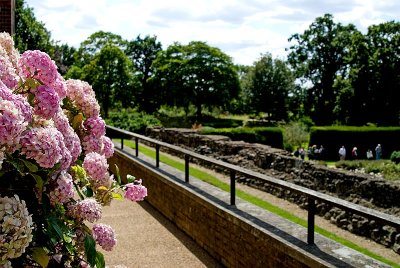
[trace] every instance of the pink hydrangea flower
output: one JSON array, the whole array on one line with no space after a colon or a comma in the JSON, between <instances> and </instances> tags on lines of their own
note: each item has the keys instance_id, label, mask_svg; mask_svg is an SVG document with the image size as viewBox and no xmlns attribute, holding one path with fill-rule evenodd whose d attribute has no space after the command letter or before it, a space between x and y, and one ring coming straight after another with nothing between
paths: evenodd
<instances>
[{"instance_id":1,"label":"pink hydrangea flower","mask_svg":"<svg viewBox=\"0 0 400 268\"><path fill-rule=\"evenodd\" d=\"M104 156L94 152L91 152L86 155L82 166L90 177L95 180L101 180L106 176L108 168L108 164L106 159Z\"/></svg>"},{"instance_id":2,"label":"pink hydrangea flower","mask_svg":"<svg viewBox=\"0 0 400 268\"><path fill-rule=\"evenodd\" d=\"M100 204L94 199L89 198L87 199L81 200L79 201L75 204L68 207L68 212L71 216L75 218L83 221L86 220L92 223L100 219L101 219L102 213L102 208Z\"/></svg>"},{"instance_id":3,"label":"pink hydrangea flower","mask_svg":"<svg viewBox=\"0 0 400 268\"><path fill-rule=\"evenodd\" d=\"M21 67L21 76L25 78L34 78L40 80L43 84L47 85L51 85L58 77L57 67L51 59L47 53L37 50L28 50L23 53L20 58L19 63Z\"/></svg>"},{"instance_id":4,"label":"pink hydrangea flower","mask_svg":"<svg viewBox=\"0 0 400 268\"><path fill-rule=\"evenodd\" d=\"M80 109L87 118L97 116L99 116L100 111L100 107L95 97L95 94L91 86L86 82L79 80L70 79L66 81L67 91L67 96L74 102L78 109Z\"/></svg>"},{"instance_id":5,"label":"pink hydrangea flower","mask_svg":"<svg viewBox=\"0 0 400 268\"><path fill-rule=\"evenodd\" d=\"M93 116L95 117L90 117L86 119L83 123L84 126L90 134L91 135L97 138L101 138L100 137L105 135L105 123L103 119L99 116Z\"/></svg>"},{"instance_id":6,"label":"pink hydrangea flower","mask_svg":"<svg viewBox=\"0 0 400 268\"><path fill-rule=\"evenodd\" d=\"M17 74L19 73L19 69L18 65L19 55L18 51L14 48L14 43L11 37L8 33L0 33L0 78L9 88L13 88L17 85L19 78Z\"/></svg>"},{"instance_id":7,"label":"pink hydrangea flower","mask_svg":"<svg viewBox=\"0 0 400 268\"><path fill-rule=\"evenodd\" d=\"M35 92L34 113L46 119L50 119L51 118L56 114L58 110L60 105L58 96L54 89L45 85L40 85Z\"/></svg>"},{"instance_id":8,"label":"pink hydrangea flower","mask_svg":"<svg viewBox=\"0 0 400 268\"><path fill-rule=\"evenodd\" d=\"M64 143L66 147L70 153L72 158L72 163L74 163L77 159L81 153L82 150L79 137L78 136L75 132L74 130L69 123L67 116L64 113L60 106L57 112L54 116L53 119L55 127L61 132L64 138Z\"/></svg>"},{"instance_id":9,"label":"pink hydrangea flower","mask_svg":"<svg viewBox=\"0 0 400 268\"><path fill-rule=\"evenodd\" d=\"M85 152L86 153L92 152L96 152L103 155L107 158L111 157L113 155L114 151L114 145L110 138L106 137L107 136L102 136L98 138L92 135L88 135L83 137L82 141L82 145Z\"/></svg>"},{"instance_id":10,"label":"pink hydrangea flower","mask_svg":"<svg viewBox=\"0 0 400 268\"><path fill-rule=\"evenodd\" d=\"M55 128L51 127L46 127L44 128L34 128L30 129L27 133L22 136L21 141L21 154L26 156L26 158L30 159L34 159L41 167L46 168L51 168L62 159L63 155L62 149L59 142L63 140L62 134Z\"/></svg>"},{"instance_id":11,"label":"pink hydrangea flower","mask_svg":"<svg viewBox=\"0 0 400 268\"><path fill-rule=\"evenodd\" d=\"M67 93L67 90L64 78L58 73L57 74L57 78L52 82L50 86L54 89L58 96L60 100L61 100L66 97Z\"/></svg>"},{"instance_id":12,"label":"pink hydrangea flower","mask_svg":"<svg viewBox=\"0 0 400 268\"><path fill-rule=\"evenodd\" d=\"M55 184L55 188L49 193L50 202L54 205L55 204L61 203L62 204L67 202L72 198L74 197L74 192L72 176L66 172L64 171L57 176L53 178L53 183Z\"/></svg>"},{"instance_id":13,"label":"pink hydrangea flower","mask_svg":"<svg viewBox=\"0 0 400 268\"><path fill-rule=\"evenodd\" d=\"M4 145L13 146L17 145L19 143L20 137L25 129L26 129L28 124L25 120L23 113L17 107L14 102L6 100L0 98L0 145Z\"/></svg>"},{"instance_id":14,"label":"pink hydrangea flower","mask_svg":"<svg viewBox=\"0 0 400 268\"><path fill-rule=\"evenodd\" d=\"M103 144L103 148L101 153L107 158L110 158L114 153L114 145L112 141L109 137L103 136L102 139Z\"/></svg>"},{"instance_id":15,"label":"pink hydrangea flower","mask_svg":"<svg viewBox=\"0 0 400 268\"><path fill-rule=\"evenodd\" d=\"M26 97L22 95L18 94L13 94L11 90L0 80L0 98L4 99L5 100L12 101L20 110L23 114L25 119L25 121L30 122L32 119L32 108L28 102Z\"/></svg>"},{"instance_id":16,"label":"pink hydrangea flower","mask_svg":"<svg viewBox=\"0 0 400 268\"><path fill-rule=\"evenodd\" d=\"M82 146L86 154L92 152L96 152L100 154L101 154L103 148L103 144L101 138L98 138L92 135L87 135L82 138Z\"/></svg>"},{"instance_id":17,"label":"pink hydrangea flower","mask_svg":"<svg viewBox=\"0 0 400 268\"><path fill-rule=\"evenodd\" d=\"M111 251L114 246L116 245L117 241L113 230L109 225L103 224L94 224L92 230L92 234L97 244L99 244L103 249L107 251Z\"/></svg>"},{"instance_id":18,"label":"pink hydrangea flower","mask_svg":"<svg viewBox=\"0 0 400 268\"><path fill-rule=\"evenodd\" d=\"M135 202L136 201L142 201L147 195L147 189L145 186L141 185L142 181L140 180L139 180L134 183L129 183L125 185L125 191L124 195L125 199L127 199Z\"/></svg>"},{"instance_id":19,"label":"pink hydrangea flower","mask_svg":"<svg viewBox=\"0 0 400 268\"><path fill-rule=\"evenodd\" d=\"M0 46L0 80L2 80L7 87L12 88L14 88L18 83L18 77L16 73L16 71L6 52L3 47Z\"/></svg>"}]
</instances>

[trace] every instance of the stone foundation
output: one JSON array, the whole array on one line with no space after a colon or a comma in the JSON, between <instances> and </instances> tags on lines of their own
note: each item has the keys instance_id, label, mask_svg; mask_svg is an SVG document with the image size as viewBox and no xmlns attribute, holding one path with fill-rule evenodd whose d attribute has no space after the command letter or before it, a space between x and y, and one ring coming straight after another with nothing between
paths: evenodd
<instances>
[{"instance_id":1,"label":"stone foundation","mask_svg":"<svg viewBox=\"0 0 400 268\"><path fill-rule=\"evenodd\" d=\"M395 182L389 182L373 176L325 167L311 161L303 161L294 157L286 151L259 144L251 144L239 141L230 141L229 137L219 136L207 136L197 134L195 130L168 129L149 129L146 134L152 138L180 146L217 159L265 174L324 193L341 198L366 207L378 210L391 215L400 216L400 184ZM351 214L325 204L317 204L318 214L324 217L340 227L358 235L364 236L393 249L400 254L400 230L387 226L382 226L374 221L360 216ZM303 208L307 208L307 199L294 193L271 186L263 181L238 176L237 181L273 194L297 204ZM222 171L211 166L207 167Z\"/></svg>"}]
</instances>

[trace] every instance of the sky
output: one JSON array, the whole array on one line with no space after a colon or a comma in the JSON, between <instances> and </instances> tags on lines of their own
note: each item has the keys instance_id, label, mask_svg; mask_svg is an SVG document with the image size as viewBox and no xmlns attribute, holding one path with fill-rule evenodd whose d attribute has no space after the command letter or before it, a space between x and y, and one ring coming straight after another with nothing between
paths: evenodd
<instances>
[{"instance_id":1,"label":"sky","mask_svg":"<svg viewBox=\"0 0 400 268\"><path fill-rule=\"evenodd\" d=\"M25 0L26 4L34 9L35 17L44 23L46 27L51 33L53 39L76 47L89 36L97 31L106 31L118 34L128 40L134 40L139 34L143 39L146 35L155 36L165 49L175 41L185 45L192 41L202 41L213 47L217 47L232 58L234 63L238 64L251 65L260 58L262 54L271 53L274 58L284 59L287 54L286 48L290 46L287 38L297 33L303 33L316 18L328 13L332 14L336 23L348 24L352 22L361 32L366 33L368 26L388 21L400 21L400 1L396 0L219 0L67 0L58 1L52 0Z\"/></svg>"}]
</instances>

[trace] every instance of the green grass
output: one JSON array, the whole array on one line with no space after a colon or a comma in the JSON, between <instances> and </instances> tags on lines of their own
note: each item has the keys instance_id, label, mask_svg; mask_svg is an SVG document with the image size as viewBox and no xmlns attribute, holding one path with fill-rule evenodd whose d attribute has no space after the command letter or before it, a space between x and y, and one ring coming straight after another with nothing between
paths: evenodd
<instances>
[{"instance_id":1,"label":"green grass","mask_svg":"<svg viewBox=\"0 0 400 268\"><path fill-rule=\"evenodd\" d=\"M291 213L268 202L243 191L236 189L236 196L246 201L262 208L304 227L307 227L307 221L294 215ZM315 225L315 232L316 232L328 238L373 258L389 265L393 267L400 268L400 264L398 264L364 248L346 239ZM189 166L189 171L190 175L201 180L217 187L227 192L230 192L230 185L221 181L217 178L205 172ZM185 167L184 163L175 160L169 157L164 154L160 153L160 162L164 163L181 171L185 172ZM152 158L156 159L156 154L154 150L141 144L139 147L140 152ZM135 148L135 144L133 141L125 140L124 143L131 148ZM120 140L116 139L114 140L118 141Z\"/></svg>"}]
</instances>

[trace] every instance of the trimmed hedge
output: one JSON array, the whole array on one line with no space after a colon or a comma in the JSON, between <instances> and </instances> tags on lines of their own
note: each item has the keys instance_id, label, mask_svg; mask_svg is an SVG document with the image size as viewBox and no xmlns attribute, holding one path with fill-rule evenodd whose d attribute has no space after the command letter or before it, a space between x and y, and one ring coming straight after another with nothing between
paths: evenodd
<instances>
[{"instance_id":1,"label":"trimmed hedge","mask_svg":"<svg viewBox=\"0 0 400 268\"><path fill-rule=\"evenodd\" d=\"M243 120L237 119L221 118L217 118L210 116L203 115L203 117L199 119L194 116L187 116L189 117L181 116L175 116L175 117L159 115L157 117L160 121L163 126L167 128L190 128L196 124L200 124L204 127L223 128L229 128L238 127L243 125Z\"/></svg>"},{"instance_id":2,"label":"trimmed hedge","mask_svg":"<svg viewBox=\"0 0 400 268\"><path fill-rule=\"evenodd\" d=\"M310 130L310 139L309 146L316 145L318 146L323 145L325 149L325 160L338 160L338 151L341 146L344 145L346 149L346 159L351 159L351 152L353 147L357 147L358 155L358 159L366 159L366 153L368 149L371 149L375 158L375 147L380 143L382 147L382 158L389 159L392 152L400 149L400 145L399 141L400 137L400 127L352 127L336 126L334 127L312 127Z\"/></svg>"},{"instance_id":3,"label":"trimmed hedge","mask_svg":"<svg viewBox=\"0 0 400 268\"><path fill-rule=\"evenodd\" d=\"M275 148L283 149L283 137L282 130L277 127L260 127L250 128L246 127L230 128L211 128L207 127L206 128L202 128L199 132L206 135L222 135L227 136L236 141L240 140L251 143L259 143L268 145Z\"/></svg>"}]
</instances>

